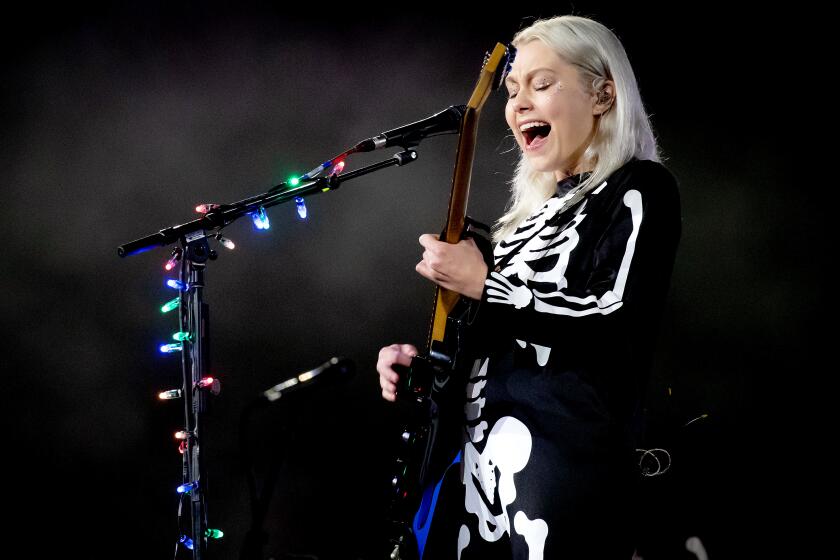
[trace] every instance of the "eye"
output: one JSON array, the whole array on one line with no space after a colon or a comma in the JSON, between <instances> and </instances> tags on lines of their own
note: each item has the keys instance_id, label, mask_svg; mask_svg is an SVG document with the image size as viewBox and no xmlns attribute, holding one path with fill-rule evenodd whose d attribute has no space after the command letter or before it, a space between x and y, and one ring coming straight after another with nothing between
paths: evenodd
<instances>
[{"instance_id":1,"label":"eye","mask_svg":"<svg viewBox=\"0 0 840 560\"><path fill-rule=\"evenodd\" d=\"M543 83L533 89L537 91L545 90L546 89L550 86L550 83ZM508 95L507 99L512 99L516 97L516 92L513 92Z\"/></svg>"}]
</instances>

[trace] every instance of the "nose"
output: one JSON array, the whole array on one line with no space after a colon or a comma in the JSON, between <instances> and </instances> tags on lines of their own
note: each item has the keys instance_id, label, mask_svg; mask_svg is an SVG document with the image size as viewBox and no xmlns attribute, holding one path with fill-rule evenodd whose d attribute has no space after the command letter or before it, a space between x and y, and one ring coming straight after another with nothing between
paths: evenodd
<instances>
[{"instance_id":1,"label":"nose","mask_svg":"<svg viewBox=\"0 0 840 560\"><path fill-rule=\"evenodd\" d=\"M511 108L516 112L519 112L531 108L531 103L529 99L524 91L524 88L515 94L517 95L512 99L510 99Z\"/></svg>"}]
</instances>

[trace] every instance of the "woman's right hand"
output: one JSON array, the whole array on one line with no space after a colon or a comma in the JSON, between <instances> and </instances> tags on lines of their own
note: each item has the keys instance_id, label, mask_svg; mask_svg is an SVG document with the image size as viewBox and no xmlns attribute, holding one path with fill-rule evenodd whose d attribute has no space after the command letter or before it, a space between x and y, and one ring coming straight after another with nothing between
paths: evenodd
<instances>
[{"instance_id":1,"label":"woman's right hand","mask_svg":"<svg viewBox=\"0 0 840 560\"><path fill-rule=\"evenodd\" d=\"M395 364L409 366L412 358L418 354L416 347L410 344L394 344L380 349L377 365L377 370L379 374L379 379L382 390L382 397L386 400L393 402L396 400L396 391L399 380L399 374L391 368Z\"/></svg>"}]
</instances>

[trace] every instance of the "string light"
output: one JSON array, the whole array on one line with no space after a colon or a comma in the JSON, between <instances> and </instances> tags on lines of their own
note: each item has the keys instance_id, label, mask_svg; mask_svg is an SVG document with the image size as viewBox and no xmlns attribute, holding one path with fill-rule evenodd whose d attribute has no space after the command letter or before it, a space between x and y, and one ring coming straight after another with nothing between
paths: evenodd
<instances>
[{"instance_id":1,"label":"string light","mask_svg":"<svg viewBox=\"0 0 840 560\"><path fill-rule=\"evenodd\" d=\"M179 540L179 542L183 544L187 549L192 550L194 549L194 544L192 540L192 539L185 535L182 535Z\"/></svg>"},{"instance_id":2,"label":"string light","mask_svg":"<svg viewBox=\"0 0 840 560\"><path fill-rule=\"evenodd\" d=\"M190 435L188 431L184 430L180 430L180 431L175 432L174 436L176 440L186 440L189 436Z\"/></svg>"},{"instance_id":3,"label":"string light","mask_svg":"<svg viewBox=\"0 0 840 560\"><path fill-rule=\"evenodd\" d=\"M218 395L221 389L221 385L219 380L209 376L203 378L197 383L197 387L201 389L205 389L210 391L214 395Z\"/></svg>"},{"instance_id":4,"label":"string light","mask_svg":"<svg viewBox=\"0 0 840 560\"><path fill-rule=\"evenodd\" d=\"M202 378L198 383L199 388L205 388L211 386L216 380L212 377L210 376Z\"/></svg>"},{"instance_id":5,"label":"string light","mask_svg":"<svg viewBox=\"0 0 840 560\"><path fill-rule=\"evenodd\" d=\"M160 400L171 400L176 399L181 397L181 389L173 389L161 392L160 392L158 396Z\"/></svg>"},{"instance_id":6,"label":"string light","mask_svg":"<svg viewBox=\"0 0 840 560\"><path fill-rule=\"evenodd\" d=\"M189 287L188 284L176 279L166 279L165 284L168 287L181 291L187 291Z\"/></svg>"},{"instance_id":7,"label":"string light","mask_svg":"<svg viewBox=\"0 0 840 560\"><path fill-rule=\"evenodd\" d=\"M293 176L288 179L288 184L292 187L298 186L300 182L300 178L296 177Z\"/></svg>"},{"instance_id":8,"label":"string light","mask_svg":"<svg viewBox=\"0 0 840 560\"><path fill-rule=\"evenodd\" d=\"M160 346L160 352L168 354L182 351L183 347L181 344L170 343L172 344L165 344Z\"/></svg>"},{"instance_id":9,"label":"string light","mask_svg":"<svg viewBox=\"0 0 840 560\"><path fill-rule=\"evenodd\" d=\"M192 482L184 483L176 488L176 492L180 494L185 494L189 493L198 488L198 481L194 481Z\"/></svg>"},{"instance_id":10,"label":"string light","mask_svg":"<svg viewBox=\"0 0 840 560\"><path fill-rule=\"evenodd\" d=\"M298 214L301 219L306 219L307 215L307 209L303 197L295 197L295 201L297 209Z\"/></svg>"},{"instance_id":11,"label":"string light","mask_svg":"<svg viewBox=\"0 0 840 560\"><path fill-rule=\"evenodd\" d=\"M171 271L176 266L177 262L181 259L182 251L180 248L176 247L172 251L170 259L166 263L164 267L166 271Z\"/></svg>"},{"instance_id":12,"label":"string light","mask_svg":"<svg viewBox=\"0 0 840 560\"><path fill-rule=\"evenodd\" d=\"M219 204L207 203L203 203L205 204L200 204L195 207L195 212L202 214L206 214L214 211L221 207Z\"/></svg>"},{"instance_id":13,"label":"string light","mask_svg":"<svg viewBox=\"0 0 840 560\"><path fill-rule=\"evenodd\" d=\"M205 536L209 538L218 539L223 537L224 535L223 531L222 531L218 529L211 529L209 528L205 530Z\"/></svg>"},{"instance_id":14,"label":"string light","mask_svg":"<svg viewBox=\"0 0 840 560\"><path fill-rule=\"evenodd\" d=\"M264 208L263 207L259 207L258 211L251 213L252 219L254 224L257 229L262 230L266 230L270 228L270 223Z\"/></svg>"},{"instance_id":15,"label":"string light","mask_svg":"<svg viewBox=\"0 0 840 560\"><path fill-rule=\"evenodd\" d=\"M296 179L291 177L289 181L290 186L296 186L303 180L308 180L318 176L323 171L328 168L333 167L334 171L330 174L334 174L343 170L344 164L343 160L336 159L332 160L328 160Z\"/></svg>"},{"instance_id":16,"label":"string light","mask_svg":"<svg viewBox=\"0 0 840 560\"><path fill-rule=\"evenodd\" d=\"M193 338L189 332L177 332L173 334L172 338L177 341L181 342L185 341L189 341Z\"/></svg>"},{"instance_id":17,"label":"string light","mask_svg":"<svg viewBox=\"0 0 840 560\"><path fill-rule=\"evenodd\" d=\"M235 243L231 240L222 236L220 235L222 234L217 234L215 237L224 247L230 250L236 249L235 248Z\"/></svg>"},{"instance_id":18,"label":"string light","mask_svg":"<svg viewBox=\"0 0 840 560\"><path fill-rule=\"evenodd\" d=\"M166 313L171 311L179 307L180 302L180 298L178 296L164 304L161 308L161 313Z\"/></svg>"}]
</instances>

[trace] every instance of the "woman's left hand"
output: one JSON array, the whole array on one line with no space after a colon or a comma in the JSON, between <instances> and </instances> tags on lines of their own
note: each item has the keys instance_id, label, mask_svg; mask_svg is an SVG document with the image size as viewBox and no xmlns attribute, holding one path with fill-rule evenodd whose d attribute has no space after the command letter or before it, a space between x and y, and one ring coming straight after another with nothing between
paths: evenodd
<instances>
[{"instance_id":1,"label":"woman's left hand","mask_svg":"<svg viewBox=\"0 0 840 560\"><path fill-rule=\"evenodd\" d=\"M419 239L420 244L424 247L423 260L416 265L417 272L444 288L451 290L470 298L480 301L484 288L484 284L488 270L482 254L472 239L462 240L455 244L447 243L439 240L437 235L431 234L422 234Z\"/></svg>"}]
</instances>

